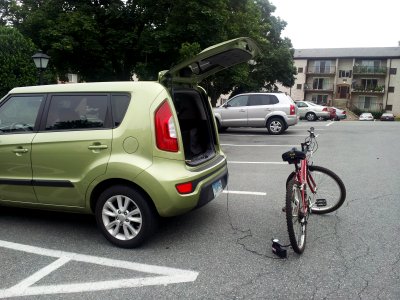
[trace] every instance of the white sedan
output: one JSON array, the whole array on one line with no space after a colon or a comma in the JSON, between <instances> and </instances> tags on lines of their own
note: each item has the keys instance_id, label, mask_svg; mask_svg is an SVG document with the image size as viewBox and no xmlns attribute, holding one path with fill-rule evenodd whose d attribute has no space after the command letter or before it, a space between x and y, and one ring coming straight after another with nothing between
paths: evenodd
<instances>
[{"instance_id":1,"label":"white sedan","mask_svg":"<svg viewBox=\"0 0 400 300\"><path fill-rule=\"evenodd\" d=\"M372 114L370 113L363 113L359 116L359 120L362 121L373 121L374 119Z\"/></svg>"}]
</instances>

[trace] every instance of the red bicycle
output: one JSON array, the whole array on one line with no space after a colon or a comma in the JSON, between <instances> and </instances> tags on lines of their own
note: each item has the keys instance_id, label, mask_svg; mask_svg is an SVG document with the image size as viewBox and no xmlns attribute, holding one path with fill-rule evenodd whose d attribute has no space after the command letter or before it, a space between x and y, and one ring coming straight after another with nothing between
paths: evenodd
<instances>
[{"instance_id":1,"label":"red bicycle","mask_svg":"<svg viewBox=\"0 0 400 300\"><path fill-rule=\"evenodd\" d=\"M346 196L346 190L342 181L335 173L328 169L323 167L313 165L311 160L313 154L318 150L318 145L313 127L308 130L309 135L301 145L301 151L294 148L282 155L282 160L295 165L295 171L290 174L286 182L286 204L285 208L288 232L290 243L294 251L299 254L303 253L306 243L306 234L307 224L310 214L324 214L332 212L336 210L344 203Z\"/></svg>"}]
</instances>

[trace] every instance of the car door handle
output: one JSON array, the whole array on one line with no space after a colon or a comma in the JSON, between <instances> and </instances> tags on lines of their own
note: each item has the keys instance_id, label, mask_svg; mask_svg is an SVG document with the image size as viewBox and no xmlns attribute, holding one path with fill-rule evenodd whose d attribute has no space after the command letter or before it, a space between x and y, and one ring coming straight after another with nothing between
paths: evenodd
<instances>
[{"instance_id":1,"label":"car door handle","mask_svg":"<svg viewBox=\"0 0 400 300\"><path fill-rule=\"evenodd\" d=\"M108 147L107 145L103 144L95 144L88 147L89 150L100 150L107 149Z\"/></svg>"},{"instance_id":2,"label":"car door handle","mask_svg":"<svg viewBox=\"0 0 400 300\"><path fill-rule=\"evenodd\" d=\"M239 112L246 112L246 110L239 110Z\"/></svg>"},{"instance_id":3,"label":"car door handle","mask_svg":"<svg viewBox=\"0 0 400 300\"><path fill-rule=\"evenodd\" d=\"M29 151L28 149L24 148L15 148L17 149L13 149L12 151L17 154L26 153Z\"/></svg>"}]
</instances>

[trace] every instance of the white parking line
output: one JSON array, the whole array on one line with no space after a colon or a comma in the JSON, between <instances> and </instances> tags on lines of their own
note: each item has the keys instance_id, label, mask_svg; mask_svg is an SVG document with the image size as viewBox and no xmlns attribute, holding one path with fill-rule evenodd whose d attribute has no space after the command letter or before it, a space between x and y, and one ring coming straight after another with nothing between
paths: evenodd
<instances>
[{"instance_id":1,"label":"white parking line","mask_svg":"<svg viewBox=\"0 0 400 300\"><path fill-rule=\"evenodd\" d=\"M228 194L236 194L247 195L251 195L266 196L266 193L264 192L258 192L242 191L238 191L224 190L223 193Z\"/></svg>"},{"instance_id":2,"label":"white parking line","mask_svg":"<svg viewBox=\"0 0 400 300\"><path fill-rule=\"evenodd\" d=\"M262 162L246 161L228 161L228 163L233 164L279 164L277 165L281 164L285 164L285 165L289 163L285 162Z\"/></svg>"},{"instance_id":3,"label":"white parking line","mask_svg":"<svg viewBox=\"0 0 400 300\"><path fill-rule=\"evenodd\" d=\"M221 144L221 146L239 147L294 147L298 145L247 145L231 144Z\"/></svg>"},{"instance_id":4,"label":"white parking line","mask_svg":"<svg viewBox=\"0 0 400 300\"><path fill-rule=\"evenodd\" d=\"M58 258L58 259L12 287L7 289L0 289L0 298L51 294L84 292L106 290L147 286L152 285L166 285L176 283L191 282L196 280L199 273L193 271L136 263L128 261L117 260L69 252L48 249L26 245L0 240L0 247L46 256ZM52 272L53 272L70 261L76 261L94 264L109 267L126 269L141 272L150 273L157 276L150 277L148 276L144 277L92 282L71 283L51 285L31 286L38 281Z\"/></svg>"},{"instance_id":5,"label":"white parking line","mask_svg":"<svg viewBox=\"0 0 400 300\"><path fill-rule=\"evenodd\" d=\"M333 122L331 122L327 124L324 126L328 126L327 127L335 123Z\"/></svg>"},{"instance_id":6,"label":"white parking line","mask_svg":"<svg viewBox=\"0 0 400 300\"><path fill-rule=\"evenodd\" d=\"M238 134L222 134L224 135L220 135L220 137L227 136L232 136L249 137L263 137L265 136L263 135L258 135ZM285 138L294 137L305 137L309 135L276 135L272 137L274 138L281 137L287 137ZM264 137L268 137L268 135L267 135Z\"/></svg>"}]
</instances>

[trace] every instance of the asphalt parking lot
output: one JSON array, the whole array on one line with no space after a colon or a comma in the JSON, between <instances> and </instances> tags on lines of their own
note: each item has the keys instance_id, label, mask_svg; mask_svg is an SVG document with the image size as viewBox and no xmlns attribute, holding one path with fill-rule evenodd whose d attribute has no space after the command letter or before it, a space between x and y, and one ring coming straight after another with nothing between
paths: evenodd
<instances>
[{"instance_id":1,"label":"asphalt parking lot","mask_svg":"<svg viewBox=\"0 0 400 300\"><path fill-rule=\"evenodd\" d=\"M5 208L0 209L0 298L43 299L236 299L400 299L400 287L399 198L400 159L397 152L400 147L400 122L341 122L301 122L281 136L269 136L264 129L230 129L219 137L222 146L228 157L230 177L227 189L216 199L206 206L183 216L162 220L157 235L139 249L120 249L108 243L97 230L94 217L88 216ZM288 243L284 213L280 212L284 202L286 178L293 168L281 161L281 154L304 140L309 126L314 126L318 135L319 150L314 157L315 164L330 168L340 176L346 185L348 195L345 204L337 212L323 216L312 216L309 224L306 251L300 256L289 250L288 259L280 259L271 252L271 238L277 238L284 244Z\"/></svg>"}]
</instances>

